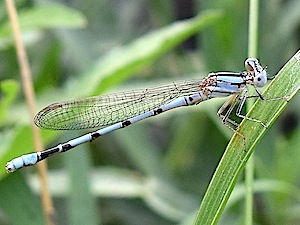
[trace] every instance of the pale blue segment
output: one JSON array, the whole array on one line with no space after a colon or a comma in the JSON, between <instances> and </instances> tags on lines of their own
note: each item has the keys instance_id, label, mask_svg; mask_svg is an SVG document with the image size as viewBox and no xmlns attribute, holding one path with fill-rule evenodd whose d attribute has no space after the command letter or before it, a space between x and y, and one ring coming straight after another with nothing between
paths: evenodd
<instances>
[{"instance_id":1,"label":"pale blue segment","mask_svg":"<svg viewBox=\"0 0 300 225\"><path fill-rule=\"evenodd\" d=\"M229 84L235 84L239 83L240 84L244 82L244 79L242 77L238 76L221 76L217 78L217 81L227 82Z\"/></svg>"},{"instance_id":2,"label":"pale blue segment","mask_svg":"<svg viewBox=\"0 0 300 225\"><path fill-rule=\"evenodd\" d=\"M106 127L97 131L97 133L100 133L98 134L103 135L110 132L118 129L122 127L121 123L116 123L116 124Z\"/></svg>"},{"instance_id":3,"label":"pale blue segment","mask_svg":"<svg viewBox=\"0 0 300 225\"><path fill-rule=\"evenodd\" d=\"M141 120L149 117L154 115L153 109L152 111L147 112L145 113L132 118L130 120L131 123L134 123Z\"/></svg>"},{"instance_id":4,"label":"pale blue segment","mask_svg":"<svg viewBox=\"0 0 300 225\"><path fill-rule=\"evenodd\" d=\"M33 165L37 163L38 161L38 154L36 153L30 153L32 154L23 155L19 157L12 160L6 164L6 167L7 171L12 172L24 166L25 165Z\"/></svg>"},{"instance_id":5,"label":"pale blue segment","mask_svg":"<svg viewBox=\"0 0 300 225\"><path fill-rule=\"evenodd\" d=\"M75 139L69 141L68 144L70 144L72 146L76 146L85 142L91 141L91 136L90 134L86 134L82 136Z\"/></svg>"}]
</instances>

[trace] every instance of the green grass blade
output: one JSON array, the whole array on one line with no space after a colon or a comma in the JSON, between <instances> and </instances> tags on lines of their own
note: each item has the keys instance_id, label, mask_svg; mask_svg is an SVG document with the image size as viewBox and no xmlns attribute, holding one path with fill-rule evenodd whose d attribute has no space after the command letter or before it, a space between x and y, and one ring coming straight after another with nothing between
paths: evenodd
<instances>
[{"instance_id":1,"label":"green grass blade","mask_svg":"<svg viewBox=\"0 0 300 225\"><path fill-rule=\"evenodd\" d=\"M207 10L192 19L176 22L162 28L154 31L124 46L107 53L89 72L80 78L76 77L76 81L73 82L79 86L72 85L72 89L67 90L74 96L74 90L80 90L84 86L89 87L89 92L92 92L92 95L97 95L103 92L109 88L126 80L132 76L133 72L152 62L184 41L201 30L211 25L222 18L222 13L218 10Z\"/></svg>"},{"instance_id":2,"label":"green grass blade","mask_svg":"<svg viewBox=\"0 0 300 225\"><path fill-rule=\"evenodd\" d=\"M0 198L0 206L2 214L5 215L0 221L4 221L7 220L7 223L0 222L2 224L25 225L31 225L44 224L40 221L44 221L42 208L39 200L37 196L33 192L28 185L26 180L20 172L16 172L13 176L8 176L3 179L1 179L0 186L1 193Z\"/></svg>"},{"instance_id":3,"label":"green grass blade","mask_svg":"<svg viewBox=\"0 0 300 225\"><path fill-rule=\"evenodd\" d=\"M80 146L81 150L79 151L72 151L64 155L65 163L69 178L70 186L70 193L68 197L68 213L69 223L75 225L79 225L83 224L88 225L93 225L100 224L100 216L98 215L99 211L96 205L96 197L93 195L90 181L91 169L92 165L90 153L88 150L87 145ZM67 138L72 138L74 134L69 134Z\"/></svg>"},{"instance_id":4,"label":"green grass blade","mask_svg":"<svg viewBox=\"0 0 300 225\"><path fill-rule=\"evenodd\" d=\"M19 89L20 89L19 84L19 83L13 80L4 80L0 82L0 124L4 123L8 120L6 118L9 109L14 102L17 96Z\"/></svg>"},{"instance_id":5,"label":"green grass blade","mask_svg":"<svg viewBox=\"0 0 300 225\"><path fill-rule=\"evenodd\" d=\"M196 217L194 224L216 224L218 221L224 209L230 195L235 185L238 176L257 145L267 130L261 124L248 120L243 120L238 131L244 135L246 139L246 147L244 144L243 138L239 135L235 134L228 145L226 150L212 179L209 186ZM263 94L267 98L271 98L287 96L291 99L294 97L300 88L300 51L298 51L281 70L273 81L269 85L266 89ZM271 126L286 107L288 102L284 100L266 101L257 100L247 115L248 117L258 119L264 122L269 127Z\"/></svg>"},{"instance_id":6,"label":"green grass blade","mask_svg":"<svg viewBox=\"0 0 300 225\"><path fill-rule=\"evenodd\" d=\"M27 10L23 10L19 15L20 27L22 32L36 31L40 31L41 29L58 28L77 28L84 27L87 23L87 21L83 14L78 11L74 9L66 7L62 4L52 3L53 4L38 5ZM0 28L0 38L11 38L11 23L7 20Z\"/></svg>"}]
</instances>

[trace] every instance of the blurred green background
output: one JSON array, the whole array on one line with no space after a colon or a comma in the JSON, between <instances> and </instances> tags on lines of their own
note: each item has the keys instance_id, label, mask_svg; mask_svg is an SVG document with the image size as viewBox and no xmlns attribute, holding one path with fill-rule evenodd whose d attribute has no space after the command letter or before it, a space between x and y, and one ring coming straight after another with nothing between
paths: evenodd
<instances>
[{"instance_id":1,"label":"blurred green background","mask_svg":"<svg viewBox=\"0 0 300 225\"><path fill-rule=\"evenodd\" d=\"M179 80L202 78L212 71L244 71L244 61L247 57L248 1L228 0L197 1L185 0L162 1L130 0L93 0L37 1L16 0L23 36L31 66L39 110L54 102L131 89L149 87ZM193 107L174 110L104 136L95 142L82 145L67 153L52 157L48 160L50 190L53 197L57 224L191 224L209 182L227 144L232 132L223 126L216 112L226 99L215 99ZM5 163L15 157L33 151L32 134L30 128L31 120L24 98L14 44L4 1L0 1L0 8L0 212L0 224L44 224L39 199L39 188L35 167L26 168L9 175L5 174ZM299 95L291 103L287 109L266 135L255 152L254 213L255 224L298 224L300 220L300 178ZM270 76L276 74L289 58L300 48L300 2L296 0L284 1L261 1L259 25L259 60L266 66ZM242 175L219 224L241 224L243 220L243 178ZM42 130L45 147L51 147L89 131L50 131Z\"/></svg>"}]
</instances>

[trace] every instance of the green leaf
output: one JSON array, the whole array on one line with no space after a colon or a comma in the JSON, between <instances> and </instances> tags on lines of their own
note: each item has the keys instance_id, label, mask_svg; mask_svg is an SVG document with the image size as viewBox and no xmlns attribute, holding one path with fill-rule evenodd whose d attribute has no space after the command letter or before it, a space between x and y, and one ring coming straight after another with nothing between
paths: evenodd
<instances>
[{"instance_id":1,"label":"green leaf","mask_svg":"<svg viewBox=\"0 0 300 225\"><path fill-rule=\"evenodd\" d=\"M80 90L85 95L89 95L91 94L96 95L103 92L107 89L127 79L132 76L134 71L152 62L197 32L214 23L221 18L222 14L219 10L207 10L194 18L174 23L144 36L125 46L118 49L115 49L100 59L98 63L92 68L90 72L78 78L69 84L70 89L68 90L74 98L74 90ZM90 87L84 93L83 87ZM92 89L93 93L90 93Z\"/></svg>"},{"instance_id":2,"label":"green leaf","mask_svg":"<svg viewBox=\"0 0 300 225\"><path fill-rule=\"evenodd\" d=\"M0 183L0 189L1 193L0 198L0 207L5 213L10 223L8 224L21 225L36 225L44 223L43 213L40 202L39 202L38 198L32 191L28 186L24 178L20 172L16 172L13 176L6 176L4 180L3 178Z\"/></svg>"},{"instance_id":3,"label":"green leaf","mask_svg":"<svg viewBox=\"0 0 300 225\"><path fill-rule=\"evenodd\" d=\"M8 110L11 105L15 99L19 90L19 85L16 81L12 80L6 80L0 82L0 123L1 125L4 121Z\"/></svg>"},{"instance_id":4,"label":"green leaf","mask_svg":"<svg viewBox=\"0 0 300 225\"><path fill-rule=\"evenodd\" d=\"M48 4L36 6L20 13L19 16L20 27L22 32L34 31L42 29L57 28L77 28L82 27L87 24L86 18L78 11L74 9L69 8L61 4L54 3ZM5 38L11 37L11 25L8 20L0 28L0 37L7 37Z\"/></svg>"},{"instance_id":5,"label":"green leaf","mask_svg":"<svg viewBox=\"0 0 300 225\"><path fill-rule=\"evenodd\" d=\"M194 224L216 224L218 221L223 211L239 175L255 148L266 132L267 130L259 123L247 119L242 121L239 127L238 132L246 137L246 144L244 141L242 135L234 134L219 164L207 190L196 217ZM264 92L263 95L266 99L282 97L288 96L289 99L292 99L300 89L300 51L298 51L282 69L274 80L269 85ZM281 100L267 101L257 100L247 115L247 117L254 118L259 120L269 127L272 125L288 104L288 102L282 99Z\"/></svg>"},{"instance_id":6,"label":"green leaf","mask_svg":"<svg viewBox=\"0 0 300 225\"><path fill-rule=\"evenodd\" d=\"M95 195L92 194L92 190L90 180L91 176L90 170L92 165L91 161L91 157L89 156L89 152L86 145L80 147L79 151L72 151L64 155L65 162L67 166L66 169L68 172L70 183L70 193L68 201L69 207L69 223L75 225L82 225L80 224L92 225L99 224L99 221L97 221L97 216ZM72 136L73 135L69 135L71 140Z\"/></svg>"}]
</instances>

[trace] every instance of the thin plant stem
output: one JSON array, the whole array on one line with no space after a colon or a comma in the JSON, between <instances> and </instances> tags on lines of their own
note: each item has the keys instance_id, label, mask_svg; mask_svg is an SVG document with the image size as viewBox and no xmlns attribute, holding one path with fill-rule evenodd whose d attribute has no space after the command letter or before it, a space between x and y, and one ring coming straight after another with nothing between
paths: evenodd
<instances>
[{"instance_id":1,"label":"thin plant stem","mask_svg":"<svg viewBox=\"0 0 300 225\"><path fill-rule=\"evenodd\" d=\"M17 56L24 90L24 93L30 114L31 118L33 118L35 114L36 110L36 104L33 85L31 77L31 73L25 48L22 39L18 19L16 8L13 0L6 0L6 5L8 14L11 24L13 36L15 41L16 47ZM45 220L46 225L53 225L55 224L53 220L54 210L52 200L49 193L47 179L47 168L45 162L42 162L37 165L39 177L40 177L41 189L42 190L41 195ZM43 146L41 140L41 134L38 128L31 122L32 126L33 138L34 142L35 150L38 151L43 150Z\"/></svg>"},{"instance_id":2,"label":"thin plant stem","mask_svg":"<svg viewBox=\"0 0 300 225\"><path fill-rule=\"evenodd\" d=\"M259 0L250 0L249 3L249 19L248 42L248 57L257 57L258 35L258 29L259 7ZM245 200L245 215L244 219L245 221L245 225L252 225L253 223L253 187L254 165L254 160L253 156L251 156L245 167L245 181L246 185ZM247 109L250 109L253 105L253 98L252 101L248 101L247 104Z\"/></svg>"},{"instance_id":3,"label":"thin plant stem","mask_svg":"<svg viewBox=\"0 0 300 225\"><path fill-rule=\"evenodd\" d=\"M250 0L249 3L250 3L249 8L249 20L248 39L248 57L257 57L258 41L258 27L259 9L259 0Z\"/></svg>"}]
</instances>

